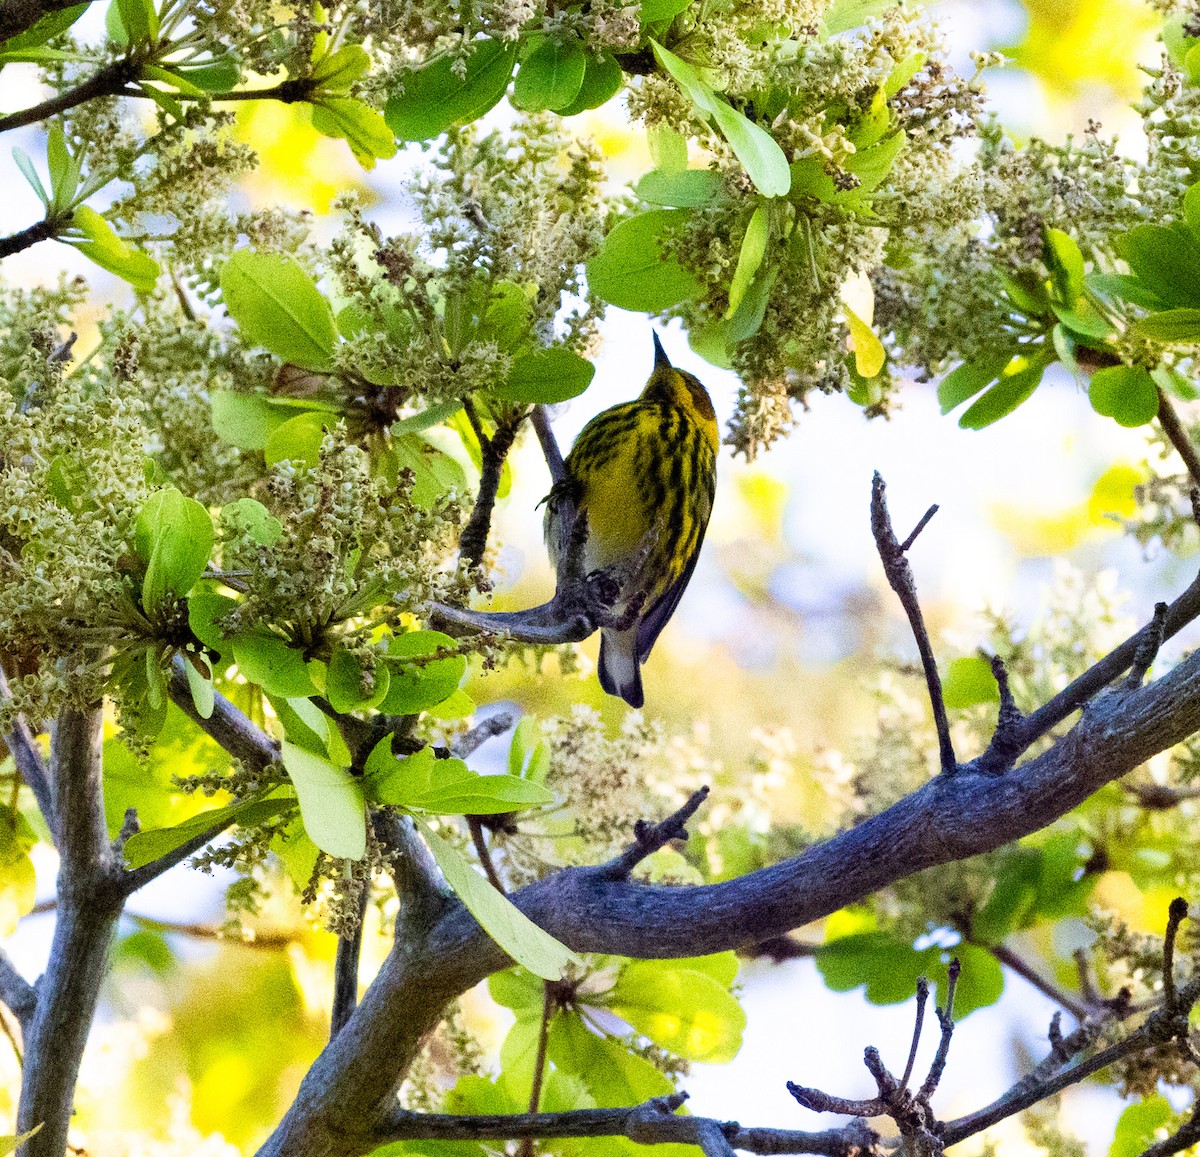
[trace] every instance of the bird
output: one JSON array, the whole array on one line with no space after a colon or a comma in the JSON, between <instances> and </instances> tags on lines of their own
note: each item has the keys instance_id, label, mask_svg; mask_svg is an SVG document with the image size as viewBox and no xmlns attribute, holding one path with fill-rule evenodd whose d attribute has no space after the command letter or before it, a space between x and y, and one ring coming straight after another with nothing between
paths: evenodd
<instances>
[{"instance_id":1,"label":"bird","mask_svg":"<svg viewBox=\"0 0 1200 1157\"><path fill-rule=\"evenodd\" d=\"M714 502L719 434L715 413L708 391L694 375L673 366L654 332L654 368L639 398L611 407L590 420L578 436L564 463L564 476L548 495L544 535L552 563L557 571L566 540L563 526L566 498L587 521L581 561L584 575L610 570L622 576L621 599L637 613L631 625L602 627L598 672L602 689L638 709L645 702L640 669L678 604L693 574Z\"/></svg>"}]
</instances>

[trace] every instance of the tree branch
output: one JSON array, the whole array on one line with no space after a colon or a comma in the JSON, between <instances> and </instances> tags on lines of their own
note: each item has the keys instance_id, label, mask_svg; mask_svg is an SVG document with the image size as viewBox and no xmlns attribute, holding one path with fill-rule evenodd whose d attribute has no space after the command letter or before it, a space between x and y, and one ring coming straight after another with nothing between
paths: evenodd
<instances>
[{"instance_id":1,"label":"tree branch","mask_svg":"<svg viewBox=\"0 0 1200 1157\"><path fill-rule=\"evenodd\" d=\"M827 1157L851 1157L873 1151L879 1137L861 1119L840 1128L817 1132L743 1127L733 1122L721 1122L711 1118L676 1115L675 1110L683 1103L686 1094L676 1094L629 1108L592 1109L518 1116L429 1114L396 1110L374 1131L375 1144L406 1140L498 1140L502 1139L623 1136L644 1145L671 1143L704 1146L705 1139L717 1135L728 1151L734 1148L756 1154L818 1154ZM722 1151L711 1147L702 1151L713 1153Z\"/></svg>"},{"instance_id":2,"label":"tree branch","mask_svg":"<svg viewBox=\"0 0 1200 1157\"><path fill-rule=\"evenodd\" d=\"M98 705L85 711L69 708L61 712L52 730L51 783L61 833L56 925L46 970L38 985L36 1006L25 1036L25 1054L16 1132L23 1133L42 1126L22 1147L23 1157L61 1157L66 1148L74 1091L83 1050L93 1020L123 899L115 882L120 869L106 832L102 780L103 711Z\"/></svg>"},{"instance_id":3,"label":"tree branch","mask_svg":"<svg viewBox=\"0 0 1200 1157\"><path fill-rule=\"evenodd\" d=\"M889 583L899 598L907 616L917 645L926 681L938 738L940 763L943 774L953 774L957 768L936 660L917 597L914 578L905 553L938 508L934 506L927 511L903 544L898 541L893 529L885 498L886 485L879 473L875 472L872 485L871 525L877 548Z\"/></svg>"},{"instance_id":4,"label":"tree branch","mask_svg":"<svg viewBox=\"0 0 1200 1157\"><path fill-rule=\"evenodd\" d=\"M491 437L479 435L482 463L478 494L469 520L460 537L460 557L472 567L480 566L486 550L492 516L505 462L517 435L521 419L498 423Z\"/></svg>"},{"instance_id":5,"label":"tree branch","mask_svg":"<svg viewBox=\"0 0 1200 1157\"><path fill-rule=\"evenodd\" d=\"M1200 456L1166 393L1159 387L1158 392L1158 422L1168 440L1180 456L1191 479L1193 486L1200 486Z\"/></svg>"},{"instance_id":6,"label":"tree branch","mask_svg":"<svg viewBox=\"0 0 1200 1157\"><path fill-rule=\"evenodd\" d=\"M331 1009L331 1037L336 1036L352 1014L358 1000L358 976L364 923L370 892L369 878L361 888L358 901L357 920L353 931L339 935L335 960L334 991Z\"/></svg>"},{"instance_id":7,"label":"tree branch","mask_svg":"<svg viewBox=\"0 0 1200 1157\"><path fill-rule=\"evenodd\" d=\"M647 885L619 877L611 865L564 870L509 897L529 917L574 950L660 959L711 953L770 938L820 918L920 870L988 851L1045 827L1100 788L1200 729L1200 652L1194 652L1155 682L1132 690L1118 689L1092 703L1071 732L1022 767L1020 776L977 775L968 763L953 777L939 776L889 809L788 860L734 880L699 887ZM371 1126L388 1108L396 1083L449 1001L510 962L457 900L447 900L419 938L402 934L345 1028L314 1062L288 1115L261 1150L262 1157L350 1157L371 1151Z\"/></svg>"},{"instance_id":8,"label":"tree branch","mask_svg":"<svg viewBox=\"0 0 1200 1157\"><path fill-rule=\"evenodd\" d=\"M531 417L532 424L536 433L550 474L552 485L556 485L565 480L566 476L564 460L551 427L547 407L541 404L534 406Z\"/></svg>"},{"instance_id":9,"label":"tree branch","mask_svg":"<svg viewBox=\"0 0 1200 1157\"><path fill-rule=\"evenodd\" d=\"M0 0L0 43L30 29L42 19L47 16L74 6L79 0Z\"/></svg>"},{"instance_id":10,"label":"tree branch","mask_svg":"<svg viewBox=\"0 0 1200 1157\"><path fill-rule=\"evenodd\" d=\"M23 1032L27 1032L36 1007L37 998L35 989L21 975L6 953L0 948L0 999L16 1018Z\"/></svg>"},{"instance_id":11,"label":"tree branch","mask_svg":"<svg viewBox=\"0 0 1200 1157\"><path fill-rule=\"evenodd\" d=\"M56 843L59 839L59 825L53 802L49 773L33 734L23 716L18 716L10 733L3 737L6 746L12 754L16 768L31 790ZM12 701L11 689L4 669L0 665L0 699Z\"/></svg>"},{"instance_id":12,"label":"tree branch","mask_svg":"<svg viewBox=\"0 0 1200 1157\"><path fill-rule=\"evenodd\" d=\"M172 662L169 684L169 692L174 703L230 755L255 769L262 770L279 761L279 745L224 696L217 692L214 697L214 709L212 715L206 719L200 716L195 707L181 657L177 656Z\"/></svg>"},{"instance_id":13,"label":"tree branch","mask_svg":"<svg viewBox=\"0 0 1200 1157\"><path fill-rule=\"evenodd\" d=\"M54 238L65 227L67 220L55 217L48 217L17 232L0 238L0 260L12 255L45 240Z\"/></svg>"},{"instance_id":14,"label":"tree branch","mask_svg":"<svg viewBox=\"0 0 1200 1157\"><path fill-rule=\"evenodd\" d=\"M1064 1008L1081 1022L1088 1015L1089 1010L1086 1004L1044 978L1017 953L1003 945L988 945L988 951L1003 965L1019 975L1050 999Z\"/></svg>"},{"instance_id":15,"label":"tree branch","mask_svg":"<svg viewBox=\"0 0 1200 1157\"><path fill-rule=\"evenodd\" d=\"M89 78L73 88L60 93L36 105L0 118L0 133L33 124L71 109L89 101L101 97L121 95L129 83L137 78L141 71L141 62L127 57L123 57L104 66Z\"/></svg>"}]
</instances>

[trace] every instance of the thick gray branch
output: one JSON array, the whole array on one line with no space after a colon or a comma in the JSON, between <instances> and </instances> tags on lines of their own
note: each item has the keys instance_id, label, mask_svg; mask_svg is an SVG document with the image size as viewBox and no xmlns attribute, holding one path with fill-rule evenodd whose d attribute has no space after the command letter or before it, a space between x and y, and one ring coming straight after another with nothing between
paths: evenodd
<instances>
[{"instance_id":1,"label":"thick gray branch","mask_svg":"<svg viewBox=\"0 0 1200 1157\"><path fill-rule=\"evenodd\" d=\"M75 1086L82 1054L94 1015L122 902L116 880L120 870L105 825L102 783L102 709L98 706L87 710L64 709L52 730L51 777L54 810L59 819L61 832L56 925L47 967L38 987L36 1005L26 1031L24 1068L16 1131L22 1134L41 1124L42 1128L18 1151L25 1157L60 1157L65 1152Z\"/></svg>"},{"instance_id":2,"label":"thick gray branch","mask_svg":"<svg viewBox=\"0 0 1200 1157\"><path fill-rule=\"evenodd\" d=\"M642 958L668 958L712 953L767 939L816 920L922 869L980 854L1045 827L1103 786L1200 729L1200 652L1195 652L1155 684L1097 695L1073 730L1043 754L1005 776L982 775L963 765L955 777L940 776L886 811L793 858L735 880L699 887L652 886L609 877L603 869L569 869L516 893L511 899L531 918L576 951L613 953ZM444 1004L510 962L460 904L452 901L422 939L401 938L345 1028L315 1061L289 1114L261 1151L265 1155L352 1157L370 1150L369 1129L390 1106L395 1084L416 1053L421 1037L436 1026Z\"/></svg>"}]
</instances>

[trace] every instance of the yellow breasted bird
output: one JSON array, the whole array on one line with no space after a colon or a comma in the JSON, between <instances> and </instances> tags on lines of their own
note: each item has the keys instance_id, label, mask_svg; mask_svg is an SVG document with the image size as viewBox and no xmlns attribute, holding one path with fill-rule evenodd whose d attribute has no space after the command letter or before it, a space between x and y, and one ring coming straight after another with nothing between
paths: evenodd
<instances>
[{"instance_id":1,"label":"yellow breasted bird","mask_svg":"<svg viewBox=\"0 0 1200 1157\"><path fill-rule=\"evenodd\" d=\"M557 484L546 509L545 535L552 562L557 569L563 544L560 497L568 494L588 523L582 561L584 574L631 565L636 569L622 582L623 596L644 595L637 619L627 630L602 629L598 677L604 690L638 708L644 703L640 668L678 604L694 570L714 501L719 433L709 393L694 375L672 367L655 333L654 369L639 399L615 406L594 417L582 430L565 461L566 478Z\"/></svg>"}]
</instances>

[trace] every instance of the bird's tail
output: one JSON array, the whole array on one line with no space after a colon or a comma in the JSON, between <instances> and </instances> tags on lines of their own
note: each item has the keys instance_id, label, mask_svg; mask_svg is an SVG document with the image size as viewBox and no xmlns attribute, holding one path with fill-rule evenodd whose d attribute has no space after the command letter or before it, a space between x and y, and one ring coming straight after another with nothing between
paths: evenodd
<instances>
[{"instance_id":1,"label":"bird's tail","mask_svg":"<svg viewBox=\"0 0 1200 1157\"><path fill-rule=\"evenodd\" d=\"M632 707L639 708L643 705L644 699L637 649L637 626L621 631L602 629L598 672L601 686L608 694L621 697Z\"/></svg>"}]
</instances>

